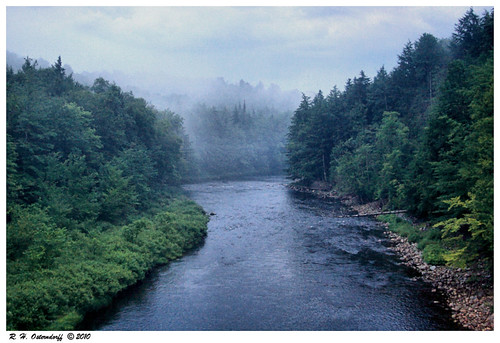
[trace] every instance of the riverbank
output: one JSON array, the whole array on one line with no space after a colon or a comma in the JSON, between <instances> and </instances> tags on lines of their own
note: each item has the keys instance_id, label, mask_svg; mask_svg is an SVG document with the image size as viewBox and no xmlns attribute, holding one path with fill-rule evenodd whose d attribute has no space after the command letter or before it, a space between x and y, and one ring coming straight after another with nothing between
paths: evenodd
<instances>
[{"instance_id":1,"label":"riverbank","mask_svg":"<svg viewBox=\"0 0 500 343\"><path fill-rule=\"evenodd\" d=\"M423 260L421 251L417 248L417 244L409 242L408 239L390 231L388 223L382 223L386 231L385 232L391 243L391 249L397 253L403 263L416 271L419 278L433 285L435 291L441 291L446 296L447 304L452 311L454 321L468 330L481 331L490 331L494 329L493 290L493 277L480 265L475 266L464 269L445 266L438 266L430 265ZM381 212L383 203L379 202L361 204L354 197L342 196L331 190L325 185L317 184L310 188L290 184L289 189L314 195L320 198L329 198L338 200L350 209L360 215L365 215L371 213Z\"/></svg>"},{"instance_id":2,"label":"riverbank","mask_svg":"<svg viewBox=\"0 0 500 343\"><path fill-rule=\"evenodd\" d=\"M105 230L95 230L87 234L76 232L70 232L60 236L59 247L52 247L54 253L50 264L35 268L31 258L7 263L7 331L28 330L74 330L87 314L107 306L117 294L140 281L154 268L176 259L202 242L207 234L208 217L201 207L185 197L165 194L166 206L160 206L161 202L156 205L162 208L158 212L140 217L125 225L108 226Z\"/></svg>"},{"instance_id":3,"label":"riverbank","mask_svg":"<svg viewBox=\"0 0 500 343\"><path fill-rule=\"evenodd\" d=\"M438 290L446 294L447 304L453 312L452 316L455 321L466 329L478 331L490 331L494 329L493 299L493 284L492 277L479 266L464 269L445 266L436 266L427 264L422 258L422 254L415 243L408 242L408 239L388 230L388 224L382 223L387 230L386 233L393 246L390 248L399 255L403 264L408 266L417 271L421 279L432 284L434 288L433 292Z\"/></svg>"}]
</instances>

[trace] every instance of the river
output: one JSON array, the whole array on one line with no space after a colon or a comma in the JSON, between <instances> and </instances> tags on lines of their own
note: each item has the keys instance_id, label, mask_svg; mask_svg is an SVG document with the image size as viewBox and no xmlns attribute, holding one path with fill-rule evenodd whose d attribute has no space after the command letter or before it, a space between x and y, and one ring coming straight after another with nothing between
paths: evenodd
<instances>
[{"instance_id":1,"label":"river","mask_svg":"<svg viewBox=\"0 0 500 343\"><path fill-rule=\"evenodd\" d=\"M288 189L284 178L272 177L258 180L202 183L184 186L191 198L203 206L206 211L216 213L211 218L205 243L182 258L152 272L146 280L124 292L109 307L85 320L83 329L90 330L140 331L179 330L426 330L455 330L449 310L443 305L444 299L427 284L415 278L413 272L403 265L389 248L389 243L380 224L370 218L337 218L347 210L337 202L317 199Z\"/></svg>"}]
</instances>

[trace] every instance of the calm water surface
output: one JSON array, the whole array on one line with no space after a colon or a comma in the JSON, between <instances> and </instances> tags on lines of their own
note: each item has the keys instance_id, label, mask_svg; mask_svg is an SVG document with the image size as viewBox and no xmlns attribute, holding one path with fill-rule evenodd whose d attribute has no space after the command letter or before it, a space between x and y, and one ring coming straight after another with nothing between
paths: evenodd
<instances>
[{"instance_id":1,"label":"calm water surface","mask_svg":"<svg viewBox=\"0 0 500 343\"><path fill-rule=\"evenodd\" d=\"M144 282L126 291L108 308L87 318L82 329L93 330L295 330L456 330L439 294L433 293L429 285L414 279L411 273L388 248L389 243L376 221L366 218L336 218L346 210L337 203L313 198L287 189L285 179L276 177L256 181L212 182L185 186L190 196L209 212L214 212L208 227L208 235L204 244L184 257L153 272Z\"/></svg>"}]
</instances>

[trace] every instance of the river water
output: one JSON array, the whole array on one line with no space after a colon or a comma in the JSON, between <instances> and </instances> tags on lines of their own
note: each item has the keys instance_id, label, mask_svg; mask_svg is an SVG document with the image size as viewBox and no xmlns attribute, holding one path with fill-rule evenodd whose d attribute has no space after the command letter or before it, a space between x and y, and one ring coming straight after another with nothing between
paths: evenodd
<instances>
[{"instance_id":1,"label":"river water","mask_svg":"<svg viewBox=\"0 0 500 343\"><path fill-rule=\"evenodd\" d=\"M389 243L378 223L370 218L337 218L347 210L336 202L317 199L288 189L284 178L274 177L259 180L203 183L185 186L191 198L203 206L206 211L216 213L211 218L205 243L182 258L156 270L144 281L121 294L112 305L87 319L83 329L90 330L140 331L177 330L426 330L456 330L442 297L428 285L416 279L388 248Z\"/></svg>"}]
</instances>

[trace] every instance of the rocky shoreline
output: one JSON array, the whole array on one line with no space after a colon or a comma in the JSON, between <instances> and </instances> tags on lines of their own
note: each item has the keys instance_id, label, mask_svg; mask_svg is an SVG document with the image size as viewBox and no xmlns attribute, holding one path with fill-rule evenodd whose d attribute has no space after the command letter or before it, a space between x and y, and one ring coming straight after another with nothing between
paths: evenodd
<instances>
[{"instance_id":1,"label":"rocky shoreline","mask_svg":"<svg viewBox=\"0 0 500 343\"><path fill-rule=\"evenodd\" d=\"M494 319L493 306L494 302L493 291L493 277L487 273L481 265L465 269L430 265L423 261L421 253L415 244L388 229L388 224L383 223L386 235L392 244L390 248L398 254L403 264L415 270L423 281L430 283L433 287L433 291L440 291L445 295L448 305L451 310L454 321L467 330L480 331L494 331ZM380 202L365 204L359 204L354 197L341 197L335 192L322 185L316 185L311 188L295 185L288 185L292 190L312 194L321 198L333 198L339 200L345 205L359 214L366 214L380 211L383 206Z\"/></svg>"},{"instance_id":2,"label":"rocky shoreline","mask_svg":"<svg viewBox=\"0 0 500 343\"><path fill-rule=\"evenodd\" d=\"M453 268L446 266L435 266L427 264L423 261L422 256L415 243L411 243L407 239L392 232L387 229L386 234L393 244L391 248L400 256L402 263L416 270L420 276L421 279L432 284L434 288L433 291L440 291L446 296L447 304L452 311L452 316L455 322L456 322L468 330L481 331L490 331L494 329L493 299L493 284L491 276L484 272L480 267L463 269L459 268ZM388 224L382 224L387 228Z\"/></svg>"}]
</instances>

